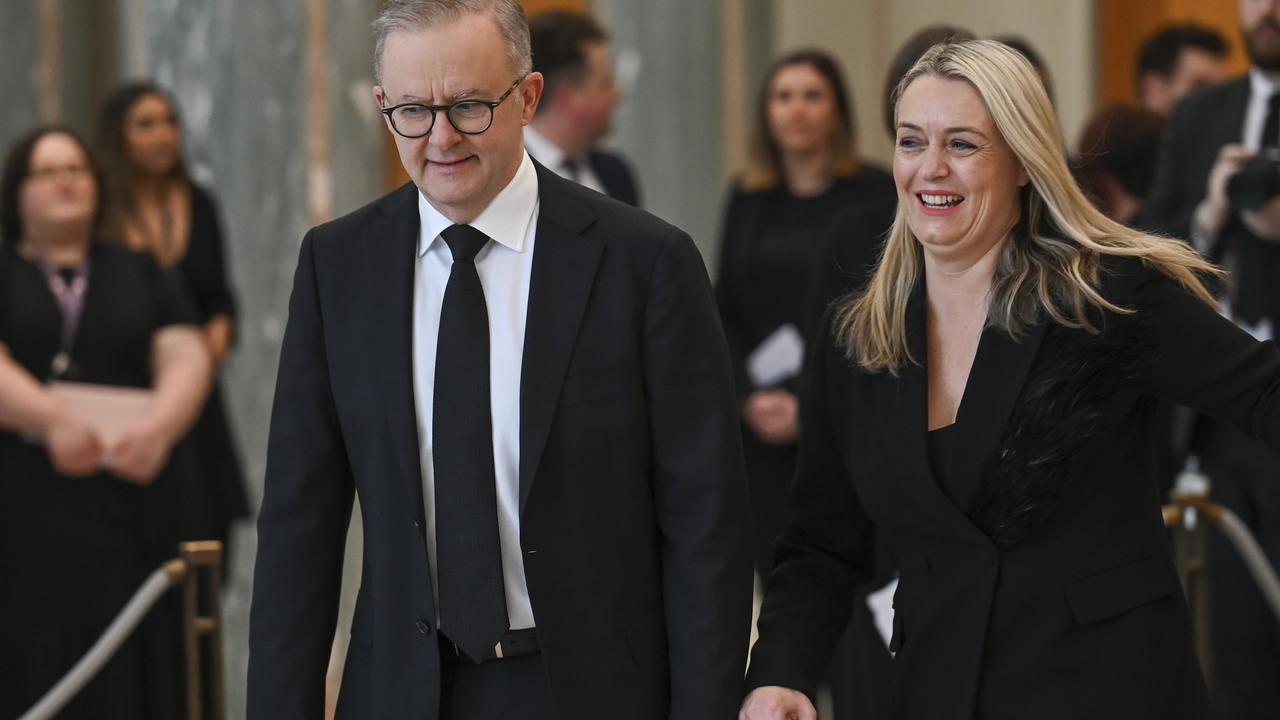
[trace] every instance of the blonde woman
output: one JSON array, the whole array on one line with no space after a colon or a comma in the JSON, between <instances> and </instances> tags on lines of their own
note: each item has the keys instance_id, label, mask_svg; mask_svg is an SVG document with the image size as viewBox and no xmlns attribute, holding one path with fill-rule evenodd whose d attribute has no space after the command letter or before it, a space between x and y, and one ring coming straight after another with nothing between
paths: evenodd
<instances>
[{"instance_id":1,"label":"blonde woman","mask_svg":"<svg viewBox=\"0 0 1280 720\"><path fill-rule=\"evenodd\" d=\"M866 291L829 312L820 330L830 339L812 357L801 450L788 528L764 603L741 716L745 720L813 718L812 690L851 608L852 589L871 567L870 532L892 547L901 569L893 627L892 717L937 720L980 718L1201 718L1208 714L1205 687L1191 642L1187 611L1167 549L1153 470L1131 446L1148 432L1154 396L1170 397L1227 420L1280 448L1280 356L1218 316L1200 279L1217 271L1181 242L1132 231L1096 211L1071 179L1048 98L1034 70L1022 56L993 40L936 45L907 74L897 89L895 173L900 206L881 263Z\"/></svg>"}]
</instances>

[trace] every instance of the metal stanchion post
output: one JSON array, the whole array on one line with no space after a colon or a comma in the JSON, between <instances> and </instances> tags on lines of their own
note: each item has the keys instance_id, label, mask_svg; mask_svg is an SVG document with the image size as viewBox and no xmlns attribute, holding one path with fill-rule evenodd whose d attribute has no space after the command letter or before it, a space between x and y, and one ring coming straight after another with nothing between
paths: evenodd
<instances>
[{"instance_id":1,"label":"metal stanchion post","mask_svg":"<svg viewBox=\"0 0 1280 720\"><path fill-rule=\"evenodd\" d=\"M1204 496L1183 494L1175 492L1173 497L1176 514L1174 524L1170 524L1174 531L1174 555L1178 572L1193 621L1193 639L1206 681L1211 678L1212 659L1208 549L1209 518L1202 516L1192 498L1202 500Z\"/></svg>"},{"instance_id":2,"label":"metal stanchion post","mask_svg":"<svg viewBox=\"0 0 1280 720\"><path fill-rule=\"evenodd\" d=\"M209 647L209 664L211 720L226 720L223 669L222 615L220 591L221 587L222 543L217 541L184 542L181 546L182 557L188 567L184 590L184 629L187 672L187 691L188 720L204 720L203 662L205 658L204 647Z\"/></svg>"},{"instance_id":3,"label":"metal stanchion post","mask_svg":"<svg viewBox=\"0 0 1280 720\"><path fill-rule=\"evenodd\" d=\"M1193 639L1206 681L1211 682L1212 653L1211 636L1209 558L1209 526L1214 519L1207 510L1209 506L1210 478L1200 470L1198 458L1193 456L1188 458L1176 481L1171 497L1172 504L1165 508L1165 525L1173 530L1174 557L1193 622Z\"/></svg>"}]
</instances>

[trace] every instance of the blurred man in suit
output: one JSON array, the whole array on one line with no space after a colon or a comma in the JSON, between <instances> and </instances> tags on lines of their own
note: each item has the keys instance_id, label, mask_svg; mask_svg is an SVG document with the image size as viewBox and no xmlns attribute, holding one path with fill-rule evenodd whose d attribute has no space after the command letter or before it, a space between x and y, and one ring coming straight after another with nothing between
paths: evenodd
<instances>
[{"instance_id":1,"label":"blurred man in suit","mask_svg":"<svg viewBox=\"0 0 1280 720\"><path fill-rule=\"evenodd\" d=\"M1167 26L1147 39L1139 50L1135 78L1141 105L1145 110L1167 118L1181 99L1195 90L1225 81L1228 77L1226 63L1230 48L1225 38L1215 30L1192 23L1182 23Z\"/></svg>"},{"instance_id":2,"label":"blurred man in suit","mask_svg":"<svg viewBox=\"0 0 1280 720\"><path fill-rule=\"evenodd\" d=\"M640 198L638 185L628 164L620 155L599 149L597 145L609 132L615 107L622 96L615 80L606 32L592 17L569 11L551 11L535 17L530 25L534 70L545 77L545 91L537 112L525 131L526 147L533 158L562 176L628 204L638 206Z\"/></svg>"},{"instance_id":3,"label":"blurred man in suit","mask_svg":"<svg viewBox=\"0 0 1280 720\"><path fill-rule=\"evenodd\" d=\"M1245 76L1192 93L1176 107L1166 130L1155 172L1155 183L1143 212L1143 224L1190 240L1198 249L1230 270L1230 279L1220 291L1225 310L1239 325L1261 339L1273 339L1280 316L1280 197L1265 198L1266 192L1228 192L1232 180L1252 162L1274 175L1280 144L1280 0L1240 0L1241 29L1252 68ZM1213 675L1210 682L1217 717L1226 720L1280 716L1280 635L1270 611L1239 557L1223 538L1215 536L1210 558L1212 587ZM1280 557L1280 459L1259 444L1218 423L1201 418L1190 441L1190 452L1199 456L1212 484L1211 498L1235 511L1250 527L1275 565Z\"/></svg>"},{"instance_id":4,"label":"blurred man in suit","mask_svg":"<svg viewBox=\"0 0 1280 720\"><path fill-rule=\"evenodd\" d=\"M248 717L254 720L319 719L337 610L344 540L353 497L359 495L364 531L362 578L337 710L339 718L414 718L436 720L727 720L736 716L748 642L752 581L745 482L732 371L705 270L689 235L657 218L566 181L528 158L521 135L543 92L543 76L531 70L527 24L516 0L391 0L375 22L375 97L413 182L340 219L312 229L303 240L282 352L271 427L251 620Z\"/></svg>"}]
</instances>

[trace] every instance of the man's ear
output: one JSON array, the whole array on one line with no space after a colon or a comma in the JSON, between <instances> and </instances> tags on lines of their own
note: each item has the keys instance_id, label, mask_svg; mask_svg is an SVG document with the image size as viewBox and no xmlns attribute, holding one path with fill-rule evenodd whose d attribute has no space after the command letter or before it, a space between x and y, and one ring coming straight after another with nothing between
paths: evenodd
<instances>
[{"instance_id":1,"label":"man's ear","mask_svg":"<svg viewBox=\"0 0 1280 720\"><path fill-rule=\"evenodd\" d=\"M527 125L531 120L536 112L542 97L545 84L544 76L539 72L531 72L526 77L518 90L523 102L522 119L522 124Z\"/></svg>"}]
</instances>

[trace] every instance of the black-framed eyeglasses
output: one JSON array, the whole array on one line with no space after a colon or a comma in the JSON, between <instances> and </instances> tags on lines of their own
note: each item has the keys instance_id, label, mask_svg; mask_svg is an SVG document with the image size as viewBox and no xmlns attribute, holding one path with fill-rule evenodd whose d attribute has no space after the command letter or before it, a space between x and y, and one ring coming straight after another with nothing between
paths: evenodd
<instances>
[{"instance_id":1,"label":"black-framed eyeglasses","mask_svg":"<svg viewBox=\"0 0 1280 720\"><path fill-rule=\"evenodd\" d=\"M495 110L528 75L519 77L497 100L491 101L468 99L445 105L429 105L418 103L403 103L380 110L388 119L394 131L406 139L414 139L426 136L431 132L438 112L444 112L451 125L461 134L474 135L484 133L492 126Z\"/></svg>"}]
</instances>

